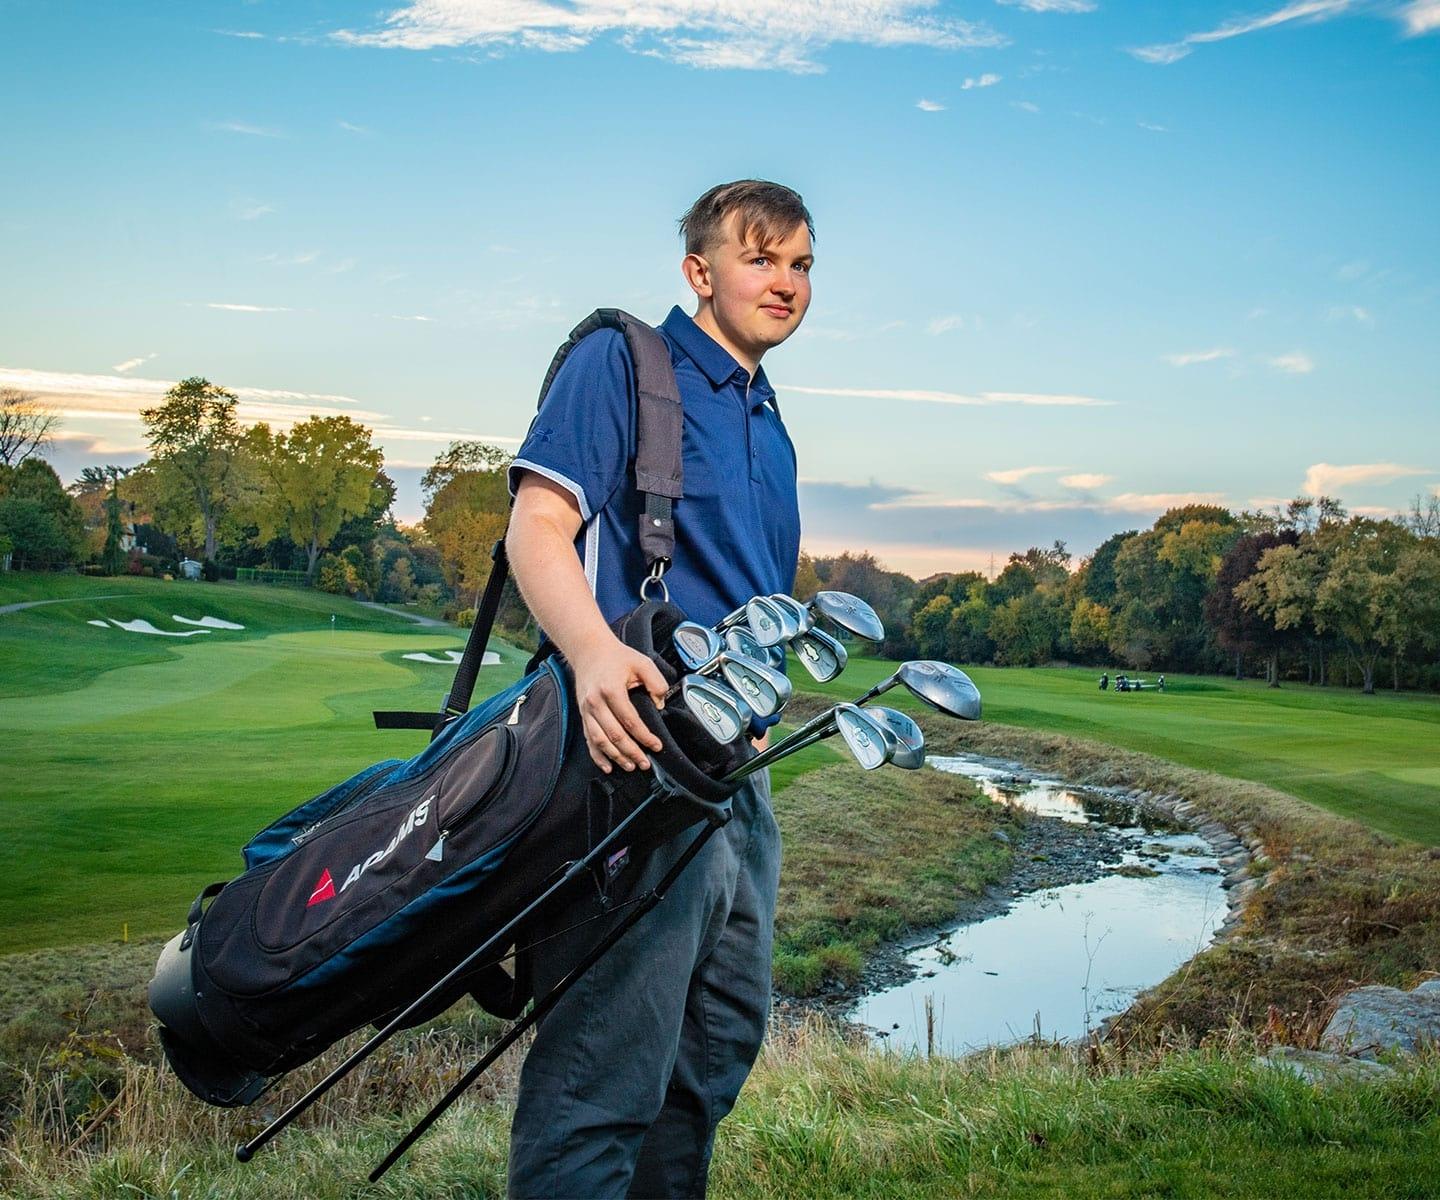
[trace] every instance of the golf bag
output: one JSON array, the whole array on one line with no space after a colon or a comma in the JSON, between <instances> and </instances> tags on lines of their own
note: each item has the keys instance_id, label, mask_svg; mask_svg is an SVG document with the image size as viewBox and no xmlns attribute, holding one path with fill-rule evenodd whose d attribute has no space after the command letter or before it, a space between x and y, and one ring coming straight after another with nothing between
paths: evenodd
<instances>
[{"instance_id":1,"label":"golf bag","mask_svg":"<svg viewBox=\"0 0 1440 1200\"><path fill-rule=\"evenodd\" d=\"M260 831L243 849L245 874L205 888L190 908L185 930L164 947L149 989L164 1051L181 1082L207 1103L230 1107L254 1102L272 1077L301 1065L364 1024L375 1024L383 1036L433 1017L467 994L498 1015L514 1018L531 998L523 951L530 921L559 892L589 886L605 897L623 871L656 846L696 823L724 824L735 785L716 781L754 755L747 739L722 747L678 704L659 711L642 689L630 693L640 717L664 745L645 772L602 774L585 749L569 667L559 655L547 654L517 683L470 710L469 699L507 573L502 542L457 675L440 713L376 713L380 728L429 728L432 742L412 759L382 761L308 801ZM674 543L669 504L680 495L680 411L667 349L656 333L622 314L601 311L576 329L547 374L546 389L568 350L595 327L623 328L636 370L639 402L636 479L646 498L644 523L651 580L660 580ZM684 614L668 602L646 600L611 626L623 642L651 658L672 684L679 672L663 651ZM657 479L669 496L650 490Z\"/></svg>"}]
</instances>

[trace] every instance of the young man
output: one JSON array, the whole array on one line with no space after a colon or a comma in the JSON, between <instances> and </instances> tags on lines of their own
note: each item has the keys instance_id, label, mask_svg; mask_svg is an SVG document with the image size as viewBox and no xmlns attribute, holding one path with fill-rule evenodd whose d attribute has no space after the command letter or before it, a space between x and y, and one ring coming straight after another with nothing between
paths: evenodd
<instances>
[{"instance_id":1,"label":"young man","mask_svg":"<svg viewBox=\"0 0 1440 1200\"><path fill-rule=\"evenodd\" d=\"M768 772L759 772L733 797L733 820L710 841L661 903L579 982L541 1024L525 1063L511 1138L510 1189L514 1197L702 1196L716 1126L731 1108L761 1045L770 999L772 927L779 868L779 836L769 804ZM670 348L683 406L683 497L674 507L676 546L665 580L672 600L693 619L710 626L752 596L791 590L799 545L795 455L759 360L796 331L809 305L813 223L800 195L775 183L747 180L713 187L681 219L684 276L698 299L693 319L676 306L659 329ZM631 371L621 334L605 329L577 345L556 378L510 471L515 503L506 545L515 577L536 619L571 664L590 757L605 771L646 769L646 751L659 748L627 696L641 686L660 704L667 685L654 664L613 637L607 623L635 606L646 569L636 538L638 502L630 466L635 451ZM601 921L570 928L594 912L593 900L582 898L556 917L533 957L536 992L544 992L600 935ZM685 845L683 836L658 851L635 872L631 895L655 883Z\"/></svg>"}]
</instances>

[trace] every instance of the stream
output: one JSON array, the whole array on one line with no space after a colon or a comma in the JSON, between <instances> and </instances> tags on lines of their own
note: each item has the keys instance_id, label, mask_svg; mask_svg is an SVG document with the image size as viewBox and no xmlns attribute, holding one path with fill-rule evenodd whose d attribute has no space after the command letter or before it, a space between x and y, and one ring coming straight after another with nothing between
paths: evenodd
<instances>
[{"instance_id":1,"label":"stream","mask_svg":"<svg viewBox=\"0 0 1440 1200\"><path fill-rule=\"evenodd\" d=\"M1216 855L1206 841L1127 801L1030 773L1018 764L963 755L928 759L932 766L970 778L993 802L1022 809L1044 820L1086 826L1104 835L1079 872L1089 880L1028 891L1008 885L992 907L1003 911L941 932L907 948L903 965L907 981L868 992L846 1015L898 1050L959 1054L1035 1036L1061 1040L1077 1039L1129 1005L1140 992L1160 982L1210 943L1228 908Z\"/></svg>"}]
</instances>

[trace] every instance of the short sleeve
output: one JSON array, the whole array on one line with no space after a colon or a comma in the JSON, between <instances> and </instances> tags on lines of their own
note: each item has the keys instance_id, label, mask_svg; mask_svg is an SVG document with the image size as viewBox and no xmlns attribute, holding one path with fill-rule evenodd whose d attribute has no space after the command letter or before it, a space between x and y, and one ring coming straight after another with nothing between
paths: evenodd
<instances>
[{"instance_id":1,"label":"short sleeve","mask_svg":"<svg viewBox=\"0 0 1440 1200\"><path fill-rule=\"evenodd\" d=\"M625 476L631 455L632 404L629 360L622 333L605 328L584 338L569 354L555 378L509 470L508 485L513 497L525 470L533 471L566 488L577 499L582 519L587 521L604 507Z\"/></svg>"}]
</instances>

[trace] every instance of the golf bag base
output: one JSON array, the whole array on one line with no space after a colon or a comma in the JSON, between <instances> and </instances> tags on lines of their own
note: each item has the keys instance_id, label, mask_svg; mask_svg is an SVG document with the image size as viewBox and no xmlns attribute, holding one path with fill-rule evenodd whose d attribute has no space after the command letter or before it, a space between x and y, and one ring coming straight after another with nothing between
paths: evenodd
<instances>
[{"instance_id":1,"label":"golf bag base","mask_svg":"<svg viewBox=\"0 0 1440 1200\"><path fill-rule=\"evenodd\" d=\"M183 1084L207 1103L226 1107L253 1103L271 1078L309 1061L347 1034L368 1024L384 1025L501 930L505 939L404 1022L418 1024L469 993L496 1015L514 1017L531 998L523 954L513 975L499 964L526 941L527 928L505 928L561 878L608 893L619 871L640 861L648 850L703 820L722 820L736 785L715 782L754 755L746 738L731 747L714 743L681 705L658 711L643 692L631 693L639 715L664 744L651 770L605 775L590 760L580 728L570 671L560 657L552 656L511 687L447 724L425 750L411 759L380 762L293 810L257 834L244 849L245 874L205 889L191 907L186 929L164 948L150 986L150 1005L161 1023L161 1046ZM613 624L621 641L650 656L671 683L677 671L658 650L685 614L670 604L647 602ZM634 815L621 845L610 845L612 833Z\"/></svg>"}]
</instances>

